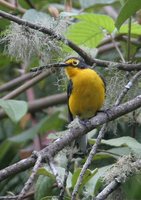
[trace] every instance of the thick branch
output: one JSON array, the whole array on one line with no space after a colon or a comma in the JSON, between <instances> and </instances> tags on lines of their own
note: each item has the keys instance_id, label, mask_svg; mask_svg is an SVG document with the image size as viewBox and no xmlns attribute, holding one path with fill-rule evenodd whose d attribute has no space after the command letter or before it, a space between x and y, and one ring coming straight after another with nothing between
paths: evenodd
<instances>
[{"instance_id":1,"label":"thick branch","mask_svg":"<svg viewBox=\"0 0 141 200\"><path fill-rule=\"evenodd\" d=\"M66 146L69 145L70 145L70 143L80 136L85 134L89 131L97 127L98 126L103 124L107 122L115 119L136 109L140 107L141 105L141 95L134 98L134 99L127 102L118 106L112 108L106 111L108 112L104 113L100 113L96 116L90 119L88 127L83 126L77 123L73 124L69 130L68 131L67 130L65 135L54 142L41 151L43 158L48 158L53 157ZM29 168L34 165L35 161L36 161L35 158L30 157L6 168L0 171L0 181L4 180L5 179L11 175L17 174L17 173L25 170Z\"/></svg>"},{"instance_id":2,"label":"thick branch","mask_svg":"<svg viewBox=\"0 0 141 200\"><path fill-rule=\"evenodd\" d=\"M94 59L91 57L78 46L74 43L71 41L66 39L64 36L57 34L52 30L44 27L40 25L35 24L21 19L3 11L0 11L0 16L9 20L12 21L16 22L17 24L26 26L44 33L49 35L56 39L61 41L75 51L83 58L84 58L85 62L90 65L94 65L95 64L102 67L114 66L114 67L119 69L122 70L130 71L135 70L141 70L141 63L136 64L120 63L108 61L104 60Z\"/></svg>"}]
</instances>

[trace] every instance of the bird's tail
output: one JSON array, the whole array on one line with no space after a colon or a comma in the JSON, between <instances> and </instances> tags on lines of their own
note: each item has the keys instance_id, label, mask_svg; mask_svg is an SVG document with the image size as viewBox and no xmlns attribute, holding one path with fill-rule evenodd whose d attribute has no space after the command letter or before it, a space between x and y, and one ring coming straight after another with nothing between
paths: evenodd
<instances>
[{"instance_id":1,"label":"bird's tail","mask_svg":"<svg viewBox=\"0 0 141 200\"><path fill-rule=\"evenodd\" d=\"M75 143L81 152L85 154L87 151L87 135L84 135L82 136L75 141ZM73 117L70 111L69 106L68 108L68 112L69 110L68 115L69 122L73 121Z\"/></svg>"},{"instance_id":2,"label":"bird's tail","mask_svg":"<svg viewBox=\"0 0 141 200\"><path fill-rule=\"evenodd\" d=\"M83 151L84 155L87 151L87 135L84 135L82 136L76 140L76 144L82 153Z\"/></svg>"}]
</instances>

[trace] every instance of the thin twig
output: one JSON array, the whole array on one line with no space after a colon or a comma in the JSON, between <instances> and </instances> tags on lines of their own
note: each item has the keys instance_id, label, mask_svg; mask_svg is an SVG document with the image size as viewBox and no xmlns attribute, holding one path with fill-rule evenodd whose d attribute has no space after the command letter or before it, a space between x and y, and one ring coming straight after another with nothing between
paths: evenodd
<instances>
[{"instance_id":1,"label":"thin twig","mask_svg":"<svg viewBox=\"0 0 141 200\"><path fill-rule=\"evenodd\" d=\"M64 63L55 63L46 65L42 66L36 67L30 69L31 72L37 72L38 73L50 68L60 68L61 67L62 69L63 65L65 68L66 64Z\"/></svg>"},{"instance_id":2,"label":"thin twig","mask_svg":"<svg viewBox=\"0 0 141 200\"><path fill-rule=\"evenodd\" d=\"M97 151L98 146L100 143L102 139L103 138L106 131L107 125L107 123L103 125L100 131L96 140L96 142L93 146L85 163L83 166L83 167L80 173L79 178L78 178L75 186L73 191L71 200L75 200L80 186L83 179L83 177L86 171L90 165L93 158Z\"/></svg>"},{"instance_id":3,"label":"thin twig","mask_svg":"<svg viewBox=\"0 0 141 200\"><path fill-rule=\"evenodd\" d=\"M42 157L40 153L38 152L33 152L34 155L37 156L37 159L35 164L32 170L32 172L29 178L25 184L24 188L22 190L18 196L17 200L22 200L23 198L29 190L31 186L32 185L35 178L35 176L37 172L37 171L40 166L42 159Z\"/></svg>"},{"instance_id":4,"label":"thin twig","mask_svg":"<svg viewBox=\"0 0 141 200\"><path fill-rule=\"evenodd\" d=\"M18 195L14 196L0 196L0 200L17 200L18 196ZM26 199L32 196L34 196L34 191L32 191L28 193L22 198L25 199Z\"/></svg>"},{"instance_id":5,"label":"thin twig","mask_svg":"<svg viewBox=\"0 0 141 200\"><path fill-rule=\"evenodd\" d=\"M51 170L52 171L54 176L55 176L58 187L59 188L63 188L63 186L60 176L59 178L59 174L54 163L53 164L53 159L51 158L49 158L48 161L49 166Z\"/></svg>"},{"instance_id":6,"label":"thin twig","mask_svg":"<svg viewBox=\"0 0 141 200\"><path fill-rule=\"evenodd\" d=\"M115 35L114 38L115 41L122 41L127 42L128 41L128 37L125 35L121 34L119 35ZM97 48L101 47L107 44L111 43L111 38L110 37L105 39L99 44L98 44ZM141 43L136 39L135 38L131 38L130 41L132 44L138 47L141 47Z\"/></svg>"},{"instance_id":7,"label":"thin twig","mask_svg":"<svg viewBox=\"0 0 141 200\"><path fill-rule=\"evenodd\" d=\"M35 8L34 4L29 0L26 0L27 3L30 7L35 9Z\"/></svg>"},{"instance_id":8,"label":"thin twig","mask_svg":"<svg viewBox=\"0 0 141 200\"><path fill-rule=\"evenodd\" d=\"M72 8L72 0L65 0L65 11L67 12L71 12Z\"/></svg>"},{"instance_id":9,"label":"thin twig","mask_svg":"<svg viewBox=\"0 0 141 200\"><path fill-rule=\"evenodd\" d=\"M104 7L103 7L107 14L112 17L112 18L116 20L116 19L118 15L117 10L115 9L111 6L106 6Z\"/></svg>"},{"instance_id":10,"label":"thin twig","mask_svg":"<svg viewBox=\"0 0 141 200\"><path fill-rule=\"evenodd\" d=\"M112 44L114 43L109 43L107 44L106 44L102 46L101 45L98 49L97 47L98 53L97 51L97 56L105 53L106 52L110 51L114 49L115 49L115 45ZM116 44L119 48L121 46L120 42L116 42Z\"/></svg>"},{"instance_id":11,"label":"thin twig","mask_svg":"<svg viewBox=\"0 0 141 200\"><path fill-rule=\"evenodd\" d=\"M69 175L69 172L71 164L73 153L70 153L68 156L67 165L65 171L63 183L63 186L60 193L58 200L63 200L64 198L65 190L67 182L67 179Z\"/></svg>"},{"instance_id":12,"label":"thin twig","mask_svg":"<svg viewBox=\"0 0 141 200\"><path fill-rule=\"evenodd\" d=\"M0 5L2 5L13 10L17 10L21 13L25 13L26 11L26 9L22 8L19 6L17 7L8 2L4 0L0 0Z\"/></svg>"},{"instance_id":13,"label":"thin twig","mask_svg":"<svg viewBox=\"0 0 141 200\"><path fill-rule=\"evenodd\" d=\"M128 83L129 84L126 84L124 89L123 90L120 94L117 100L116 101L115 106L119 105L119 102L120 104L123 98L131 87L132 87L135 82L141 75L141 71L140 71L136 73Z\"/></svg>"},{"instance_id":14,"label":"thin twig","mask_svg":"<svg viewBox=\"0 0 141 200\"><path fill-rule=\"evenodd\" d=\"M33 74L32 73L29 73L25 74L20 77L14 78L16 79L11 80L8 82L0 86L0 93L10 90L17 86L19 84L32 78L33 78ZM37 76L39 73L36 73Z\"/></svg>"},{"instance_id":15,"label":"thin twig","mask_svg":"<svg viewBox=\"0 0 141 200\"><path fill-rule=\"evenodd\" d=\"M17 96L32 86L36 83L40 81L49 75L53 72L53 68L52 70L50 69L49 69L43 73L40 74L32 79L28 81L24 84L11 92L2 98L4 99L7 100L5 99L10 99L15 97Z\"/></svg>"},{"instance_id":16,"label":"thin twig","mask_svg":"<svg viewBox=\"0 0 141 200\"><path fill-rule=\"evenodd\" d=\"M14 196L0 196L0 200L16 200L18 197L18 195Z\"/></svg>"},{"instance_id":17,"label":"thin twig","mask_svg":"<svg viewBox=\"0 0 141 200\"><path fill-rule=\"evenodd\" d=\"M120 183L115 180L117 179L114 180L101 191L103 192L100 192L97 196L92 199L94 200L102 200L106 199L106 197L114 191L120 184Z\"/></svg>"},{"instance_id":18,"label":"thin twig","mask_svg":"<svg viewBox=\"0 0 141 200\"><path fill-rule=\"evenodd\" d=\"M111 39L113 44L114 44L115 48L117 51L123 63L125 63L125 60L122 53L119 48L112 35L110 34Z\"/></svg>"},{"instance_id":19,"label":"thin twig","mask_svg":"<svg viewBox=\"0 0 141 200\"><path fill-rule=\"evenodd\" d=\"M128 62L130 59L130 51L131 45L130 41L131 37L131 22L132 18L130 16L128 24L128 35L127 48L127 58Z\"/></svg>"}]
</instances>

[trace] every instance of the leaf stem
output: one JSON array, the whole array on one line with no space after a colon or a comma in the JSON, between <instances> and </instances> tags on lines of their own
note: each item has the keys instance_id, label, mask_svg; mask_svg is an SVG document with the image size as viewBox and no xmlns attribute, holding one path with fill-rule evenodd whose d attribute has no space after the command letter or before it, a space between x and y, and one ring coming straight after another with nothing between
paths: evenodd
<instances>
[{"instance_id":1,"label":"leaf stem","mask_svg":"<svg viewBox=\"0 0 141 200\"><path fill-rule=\"evenodd\" d=\"M113 44L115 47L115 48L117 51L123 63L125 63L125 60L122 53L119 48L112 35L110 34L111 39Z\"/></svg>"},{"instance_id":2,"label":"leaf stem","mask_svg":"<svg viewBox=\"0 0 141 200\"><path fill-rule=\"evenodd\" d=\"M128 27L128 35L127 48L127 61L131 60L130 59L130 50L131 44L130 46L131 34L131 17L129 18Z\"/></svg>"}]
</instances>

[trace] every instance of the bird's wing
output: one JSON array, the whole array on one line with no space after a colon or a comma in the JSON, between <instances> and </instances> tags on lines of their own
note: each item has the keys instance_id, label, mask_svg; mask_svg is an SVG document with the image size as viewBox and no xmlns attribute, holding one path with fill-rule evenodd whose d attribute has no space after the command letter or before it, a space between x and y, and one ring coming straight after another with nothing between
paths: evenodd
<instances>
[{"instance_id":1,"label":"bird's wing","mask_svg":"<svg viewBox=\"0 0 141 200\"><path fill-rule=\"evenodd\" d=\"M69 122L73 121L73 116L70 110L69 105L69 99L72 92L73 86L73 82L70 80L69 79L67 90L68 104L68 114Z\"/></svg>"},{"instance_id":2,"label":"bird's wing","mask_svg":"<svg viewBox=\"0 0 141 200\"><path fill-rule=\"evenodd\" d=\"M103 82L103 86L105 90L106 93L106 82L102 74L98 72L93 69L99 76Z\"/></svg>"},{"instance_id":3,"label":"bird's wing","mask_svg":"<svg viewBox=\"0 0 141 200\"><path fill-rule=\"evenodd\" d=\"M106 93L106 83L104 78L100 73L99 75L103 82L103 85Z\"/></svg>"}]
</instances>

